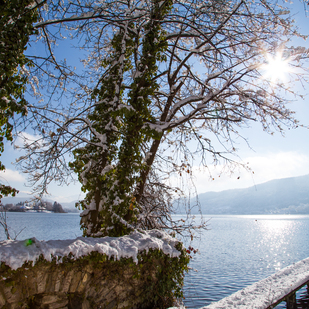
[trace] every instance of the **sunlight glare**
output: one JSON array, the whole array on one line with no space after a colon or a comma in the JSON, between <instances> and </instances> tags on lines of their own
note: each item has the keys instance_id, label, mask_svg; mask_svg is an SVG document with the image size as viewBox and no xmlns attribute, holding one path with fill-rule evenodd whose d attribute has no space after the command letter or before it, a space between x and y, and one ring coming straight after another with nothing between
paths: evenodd
<instances>
[{"instance_id":1,"label":"sunlight glare","mask_svg":"<svg viewBox=\"0 0 309 309\"><path fill-rule=\"evenodd\" d=\"M289 59L283 59L281 53L277 53L275 57L269 54L267 54L267 63L263 65L262 65L261 69L264 71L263 78L271 81L272 82L284 81L287 73L291 72L291 68L289 64Z\"/></svg>"},{"instance_id":2,"label":"sunlight glare","mask_svg":"<svg viewBox=\"0 0 309 309\"><path fill-rule=\"evenodd\" d=\"M279 216L272 215L271 219L258 220L259 224L258 223L259 228L262 233L263 237L263 241L269 245L271 247L275 248L279 246L281 246L286 242L288 241L290 234L291 236L294 232L296 227L294 222L290 220L282 219L281 220Z\"/></svg>"}]
</instances>

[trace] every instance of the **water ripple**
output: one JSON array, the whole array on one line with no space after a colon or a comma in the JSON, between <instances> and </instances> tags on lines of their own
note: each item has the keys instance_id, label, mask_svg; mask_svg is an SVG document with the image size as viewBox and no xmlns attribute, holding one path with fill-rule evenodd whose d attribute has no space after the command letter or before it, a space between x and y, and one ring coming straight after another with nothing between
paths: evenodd
<instances>
[{"instance_id":1,"label":"water ripple","mask_svg":"<svg viewBox=\"0 0 309 309\"><path fill-rule=\"evenodd\" d=\"M187 308L199 308L221 299L253 283L262 279L291 264L309 256L309 232L309 216L260 216L215 216L210 220L211 230L203 232L200 238L193 241L192 246L199 249L200 254L195 255L189 265L199 272L191 271L185 277L184 293L186 298L184 302ZM285 308L285 304L283 303L275 308Z\"/></svg>"}]
</instances>

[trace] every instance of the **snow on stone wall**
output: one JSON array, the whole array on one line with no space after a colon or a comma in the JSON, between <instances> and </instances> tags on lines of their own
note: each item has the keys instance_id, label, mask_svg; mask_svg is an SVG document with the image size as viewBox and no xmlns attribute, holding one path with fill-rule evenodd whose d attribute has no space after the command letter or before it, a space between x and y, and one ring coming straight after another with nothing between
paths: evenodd
<instances>
[{"instance_id":1,"label":"snow on stone wall","mask_svg":"<svg viewBox=\"0 0 309 309\"><path fill-rule=\"evenodd\" d=\"M165 254L171 257L178 257L181 253L174 247L179 241L162 231L156 230L142 232L135 232L127 236L119 237L111 237L95 238L79 237L75 239L63 240L59 240L39 241L33 238L23 241L10 240L0 241L0 262L3 262L15 270L23 265L27 261L35 262L41 254L47 261L51 261L53 257L57 257L61 263L61 257L66 256L70 253L76 258L88 255L90 252L95 251L118 260L121 258L133 258L134 262L137 263L137 253L145 250L154 249L162 250Z\"/></svg>"},{"instance_id":2,"label":"snow on stone wall","mask_svg":"<svg viewBox=\"0 0 309 309\"><path fill-rule=\"evenodd\" d=\"M116 238L109 237L99 238L85 238L81 237L70 240L61 240L39 241L34 238L23 241L0 241L0 308L63 308L72 309L113 308L155 308L158 301L170 303L173 298L161 296L159 286L169 278L162 269L168 269L173 258L177 257L181 254L175 247L178 241L162 231L153 230L143 233L135 232L128 236ZM150 253L149 249L155 249L154 254ZM138 259L138 254L142 254Z\"/></svg>"}]
</instances>

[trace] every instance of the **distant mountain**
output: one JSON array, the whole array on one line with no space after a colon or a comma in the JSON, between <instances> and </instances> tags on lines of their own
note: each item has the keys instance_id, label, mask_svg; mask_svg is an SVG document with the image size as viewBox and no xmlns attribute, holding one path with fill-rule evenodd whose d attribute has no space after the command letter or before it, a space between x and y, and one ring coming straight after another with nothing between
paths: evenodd
<instances>
[{"instance_id":1,"label":"distant mountain","mask_svg":"<svg viewBox=\"0 0 309 309\"><path fill-rule=\"evenodd\" d=\"M201 206L202 214L309 214L309 175L308 175L298 177L279 179L274 180L244 189L227 190L219 192L207 192L199 195L199 199ZM198 209L196 207L191 213L198 213Z\"/></svg>"},{"instance_id":2,"label":"distant mountain","mask_svg":"<svg viewBox=\"0 0 309 309\"><path fill-rule=\"evenodd\" d=\"M227 190L219 192L208 192L200 194L199 199L201 206L202 214L309 214L309 175L297 177L280 179L274 180L244 189ZM17 204L17 203L31 200L31 196L6 197L2 198L2 204ZM77 200L68 203L64 202L60 204L66 212L80 212L74 207ZM177 214L186 212L178 205ZM191 212L192 214L200 212L196 206ZM50 202L55 202L48 199L43 199Z\"/></svg>"},{"instance_id":3,"label":"distant mountain","mask_svg":"<svg viewBox=\"0 0 309 309\"><path fill-rule=\"evenodd\" d=\"M66 212L73 213L78 213L82 211L83 210L78 210L75 206L75 205L78 201L76 199L75 201L69 202L67 202L61 203L63 207L63 208Z\"/></svg>"},{"instance_id":4,"label":"distant mountain","mask_svg":"<svg viewBox=\"0 0 309 309\"><path fill-rule=\"evenodd\" d=\"M1 200L1 201L3 205L7 204L11 204L16 205L18 203L24 202L26 201L30 202L33 198L33 197L29 195L30 196L22 196L10 197L12 196L4 197ZM53 201L46 199L46 201L50 202L54 202Z\"/></svg>"}]
</instances>

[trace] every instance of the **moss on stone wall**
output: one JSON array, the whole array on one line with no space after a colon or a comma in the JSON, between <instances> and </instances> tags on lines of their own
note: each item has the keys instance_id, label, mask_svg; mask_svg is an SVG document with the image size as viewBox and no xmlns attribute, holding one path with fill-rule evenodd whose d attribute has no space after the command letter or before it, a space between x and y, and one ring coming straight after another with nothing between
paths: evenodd
<instances>
[{"instance_id":1,"label":"moss on stone wall","mask_svg":"<svg viewBox=\"0 0 309 309\"><path fill-rule=\"evenodd\" d=\"M172 305L176 298L182 298L181 288L183 283L183 278L189 259L187 254L179 243L180 256L173 258L169 257L159 250L149 250L138 255L138 264L134 263L132 258L116 260L110 259L105 255L94 252L87 256L77 259L72 256L64 257L60 264L55 257L51 263L41 258L34 264L27 262L20 268L13 270L2 262L0 266L0 308L42 308L47 309L58 308L87 309L104 308L108 309L117 308L166 308Z\"/></svg>"}]
</instances>

